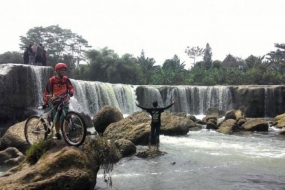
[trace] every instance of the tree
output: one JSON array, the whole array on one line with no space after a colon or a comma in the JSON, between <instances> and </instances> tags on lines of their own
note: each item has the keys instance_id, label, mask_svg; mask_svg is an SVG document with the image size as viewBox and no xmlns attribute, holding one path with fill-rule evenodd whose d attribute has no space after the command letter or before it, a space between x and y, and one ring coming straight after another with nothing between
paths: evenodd
<instances>
[{"instance_id":1,"label":"tree","mask_svg":"<svg viewBox=\"0 0 285 190\"><path fill-rule=\"evenodd\" d=\"M194 66L196 62L195 63L196 58L201 56L203 55L205 51L204 49L199 47L200 46L194 47L189 48L189 46L187 46L186 50L185 48L185 52L190 58L194 59Z\"/></svg>"},{"instance_id":2,"label":"tree","mask_svg":"<svg viewBox=\"0 0 285 190\"><path fill-rule=\"evenodd\" d=\"M138 84L139 78L139 66L135 57L130 54L124 54L121 58L112 50L106 47L100 50L90 50L86 52L86 56L88 60L87 67L80 64L79 68L76 68L76 76L80 78L82 77L88 80L115 83L134 84Z\"/></svg>"},{"instance_id":3,"label":"tree","mask_svg":"<svg viewBox=\"0 0 285 190\"><path fill-rule=\"evenodd\" d=\"M256 67L257 67L262 64L262 62L264 58L264 56L262 57L258 57L251 55L249 57L245 59L245 65L246 69L250 69Z\"/></svg>"},{"instance_id":4,"label":"tree","mask_svg":"<svg viewBox=\"0 0 285 190\"><path fill-rule=\"evenodd\" d=\"M142 49L141 56L136 58L140 66L141 70L141 78L142 84L146 84L146 85L150 84L151 78L153 75L153 73L159 69L159 66L155 66L154 64L156 63L154 59L152 58L145 57L145 54L143 50Z\"/></svg>"},{"instance_id":5,"label":"tree","mask_svg":"<svg viewBox=\"0 0 285 190\"><path fill-rule=\"evenodd\" d=\"M109 66L108 70L107 70L109 81L115 83L134 84L138 84L138 80L139 66L136 61L136 57L135 59L131 54L124 54L121 58L117 59L114 64L110 65Z\"/></svg>"},{"instance_id":6,"label":"tree","mask_svg":"<svg viewBox=\"0 0 285 190\"><path fill-rule=\"evenodd\" d=\"M271 69L276 70L283 74L285 73L285 44L277 44L276 42L275 47L278 48L276 51L272 51L269 53L265 55L267 56L266 58L271 64Z\"/></svg>"},{"instance_id":7,"label":"tree","mask_svg":"<svg viewBox=\"0 0 285 190\"><path fill-rule=\"evenodd\" d=\"M22 53L14 51L13 52L7 51L9 52L6 52L2 54L0 54L0 64L11 63L23 63L23 57Z\"/></svg>"},{"instance_id":8,"label":"tree","mask_svg":"<svg viewBox=\"0 0 285 190\"><path fill-rule=\"evenodd\" d=\"M203 59L205 68L207 69L211 68L212 62L212 51L210 46L207 42L206 47L204 53Z\"/></svg>"},{"instance_id":9,"label":"tree","mask_svg":"<svg viewBox=\"0 0 285 190\"><path fill-rule=\"evenodd\" d=\"M280 62L281 64L285 64L285 44L281 44L275 43L275 47L278 48L275 53L273 57L277 60L276 61Z\"/></svg>"},{"instance_id":10,"label":"tree","mask_svg":"<svg viewBox=\"0 0 285 190\"><path fill-rule=\"evenodd\" d=\"M91 50L86 52L86 54L88 61L87 60L89 67L90 65L90 75L89 73L90 78L89 80L105 82L110 82L111 75L110 74L108 75L111 71L111 67L113 67L115 63L119 58L119 56L112 50L106 47L97 51L99 50Z\"/></svg>"},{"instance_id":11,"label":"tree","mask_svg":"<svg viewBox=\"0 0 285 190\"><path fill-rule=\"evenodd\" d=\"M162 72L160 73L164 73L164 76L162 76L168 79L162 84L167 85L176 85L183 84L184 80L184 75L186 71L184 62L180 63L180 60L177 55L173 55L175 56L171 59L167 59L164 63L162 67ZM166 82L167 80L167 84Z\"/></svg>"},{"instance_id":12,"label":"tree","mask_svg":"<svg viewBox=\"0 0 285 190\"><path fill-rule=\"evenodd\" d=\"M26 36L20 36L21 45L20 43L20 49L23 49L30 44L43 44L47 52L48 56L47 65L54 66L58 62L64 61L71 67L75 67L76 63L78 65L81 60L85 60L84 53L86 49L92 47L88 45L88 41L78 34L74 33L70 30L61 28L57 25L54 25L46 27L35 27L31 29L27 32ZM68 60L64 59L68 57Z\"/></svg>"},{"instance_id":13,"label":"tree","mask_svg":"<svg viewBox=\"0 0 285 190\"><path fill-rule=\"evenodd\" d=\"M214 68L219 69L223 67L222 62L220 60L216 60L212 62L212 68Z\"/></svg>"}]
</instances>

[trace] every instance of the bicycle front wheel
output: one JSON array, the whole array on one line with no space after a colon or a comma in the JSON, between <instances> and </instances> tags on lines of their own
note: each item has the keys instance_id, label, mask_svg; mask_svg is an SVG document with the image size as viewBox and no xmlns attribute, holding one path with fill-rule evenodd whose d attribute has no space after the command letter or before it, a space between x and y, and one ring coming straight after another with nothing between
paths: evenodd
<instances>
[{"instance_id":1,"label":"bicycle front wheel","mask_svg":"<svg viewBox=\"0 0 285 190\"><path fill-rule=\"evenodd\" d=\"M82 117L79 113L73 111L69 111L65 117L62 123L61 128L63 138L68 145L75 146L79 146L84 143L86 136L87 130L86 125Z\"/></svg>"},{"instance_id":2,"label":"bicycle front wheel","mask_svg":"<svg viewBox=\"0 0 285 190\"><path fill-rule=\"evenodd\" d=\"M28 144L32 145L35 143L39 142L41 140L46 138L46 123L38 116L30 116L32 117L28 118L25 124L24 132L26 140Z\"/></svg>"}]
</instances>

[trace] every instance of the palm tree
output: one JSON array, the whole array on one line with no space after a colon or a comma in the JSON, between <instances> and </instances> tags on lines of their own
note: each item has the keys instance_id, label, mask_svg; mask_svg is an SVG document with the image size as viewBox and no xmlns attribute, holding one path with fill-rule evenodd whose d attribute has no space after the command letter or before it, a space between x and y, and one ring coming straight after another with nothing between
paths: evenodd
<instances>
[{"instance_id":1,"label":"palm tree","mask_svg":"<svg viewBox=\"0 0 285 190\"><path fill-rule=\"evenodd\" d=\"M141 79L142 83L147 85L150 84L151 79L155 71L157 71L159 68L159 66L153 65L156 63L154 59L152 58L146 58L143 50L142 49L141 56L136 58L141 68Z\"/></svg>"}]
</instances>

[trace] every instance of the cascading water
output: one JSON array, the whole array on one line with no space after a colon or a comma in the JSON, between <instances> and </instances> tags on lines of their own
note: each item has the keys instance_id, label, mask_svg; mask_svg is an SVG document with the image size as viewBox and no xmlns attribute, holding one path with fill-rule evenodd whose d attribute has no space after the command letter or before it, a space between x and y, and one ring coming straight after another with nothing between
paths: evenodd
<instances>
[{"instance_id":1,"label":"cascading water","mask_svg":"<svg viewBox=\"0 0 285 190\"><path fill-rule=\"evenodd\" d=\"M264 106L265 108L264 109L265 117L267 117L267 113L268 101L268 89L266 88L264 88L265 93L264 98L265 96L264 101L265 99Z\"/></svg>"},{"instance_id":2,"label":"cascading water","mask_svg":"<svg viewBox=\"0 0 285 190\"><path fill-rule=\"evenodd\" d=\"M38 79L41 79L41 71L43 70L38 67L31 67L33 78L37 79L38 80L33 80L34 84L34 86L37 86L38 90L37 89L37 94L34 94L34 99L37 101L34 101L38 104L36 105L40 105L42 101L42 89L44 89L43 85L41 80Z\"/></svg>"},{"instance_id":3,"label":"cascading water","mask_svg":"<svg viewBox=\"0 0 285 190\"><path fill-rule=\"evenodd\" d=\"M76 110L80 112L84 112L91 116L98 112L102 107L106 105L110 105L115 107L119 109L123 114L128 114L137 111L135 104L135 87L130 85L116 84L105 83L97 82L92 82L76 80L70 79L75 88L75 96L71 100L71 109Z\"/></svg>"},{"instance_id":4,"label":"cascading water","mask_svg":"<svg viewBox=\"0 0 285 190\"><path fill-rule=\"evenodd\" d=\"M75 95L71 100L71 110L75 110L79 112L84 112L92 117L105 105L110 105L119 109L125 115L141 110L134 105L137 100L143 107L152 107L152 102L156 100L160 108L169 105L174 99L178 100L176 104L170 108L170 111L177 112L185 112L191 115L204 115L206 111L209 107L215 107L225 111L232 109L237 109L241 107L246 108L247 114L253 117L259 117L266 116L270 117L284 113L284 100L283 95L284 87L280 86L235 86L237 87L229 86L163 86L139 85L139 86L123 84L113 84L107 83L75 80L71 79L75 89ZM42 96L45 85L49 77L53 74L53 70L49 67L41 67L24 65L25 68L30 67L27 77L30 78L25 84L29 90L23 91L21 95L26 94L27 100L27 104L31 107L36 107L42 103ZM15 67L13 64L2 68L8 73L7 68ZM264 89L264 94L257 90Z\"/></svg>"},{"instance_id":5,"label":"cascading water","mask_svg":"<svg viewBox=\"0 0 285 190\"><path fill-rule=\"evenodd\" d=\"M177 111L182 111L192 115L204 115L208 107L216 107L222 110L226 110L232 109L232 96L231 92L229 88L225 86L216 86L212 87L202 86L178 86L176 87L167 87L166 96L161 91L160 93L167 98L166 99L163 105L167 105L171 103L170 101L174 99L178 99L178 104L174 105L172 110Z\"/></svg>"}]
</instances>

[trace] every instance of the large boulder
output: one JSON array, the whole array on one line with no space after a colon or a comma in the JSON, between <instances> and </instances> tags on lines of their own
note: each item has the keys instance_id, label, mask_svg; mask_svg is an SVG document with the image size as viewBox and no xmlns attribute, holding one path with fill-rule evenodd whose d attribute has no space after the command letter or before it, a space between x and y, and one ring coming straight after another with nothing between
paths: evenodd
<instances>
[{"instance_id":1,"label":"large boulder","mask_svg":"<svg viewBox=\"0 0 285 190\"><path fill-rule=\"evenodd\" d=\"M20 164L25 158L25 157L19 150L14 147L10 147L2 151L0 151L0 165L5 165L14 166Z\"/></svg>"},{"instance_id":2,"label":"large boulder","mask_svg":"<svg viewBox=\"0 0 285 190\"><path fill-rule=\"evenodd\" d=\"M285 113L283 114L281 114L274 117L273 122L274 120L274 125L279 128L281 128L285 127Z\"/></svg>"},{"instance_id":3,"label":"large boulder","mask_svg":"<svg viewBox=\"0 0 285 190\"><path fill-rule=\"evenodd\" d=\"M97 174L102 163L107 165L119 160L116 155L117 150L111 148L115 146L108 147L106 141L99 139L88 139L84 146L80 148L68 146L62 141L58 141L50 139L49 141L45 141L47 144L39 149L34 149L35 152L29 156L27 154L25 161L4 173L0 178L0 189L16 189L20 190L31 189L63 189L76 190L80 189L85 190L93 190L96 183ZM47 151L41 151L40 156L37 151L42 150L42 149ZM103 153L104 157L101 157Z\"/></svg>"},{"instance_id":4,"label":"large boulder","mask_svg":"<svg viewBox=\"0 0 285 190\"><path fill-rule=\"evenodd\" d=\"M174 136L175 135L184 135L188 133L189 131L190 126L191 128L196 126L196 124L185 115L186 116L178 116L174 114L171 112L163 112L161 116L161 134Z\"/></svg>"},{"instance_id":5,"label":"large boulder","mask_svg":"<svg viewBox=\"0 0 285 190\"><path fill-rule=\"evenodd\" d=\"M217 128L217 132L223 133L226 134L230 134L236 131L235 128L236 130L237 125L236 121L233 119L227 119L229 120L225 120L220 124L218 130Z\"/></svg>"},{"instance_id":6,"label":"large boulder","mask_svg":"<svg viewBox=\"0 0 285 190\"><path fill-rule=\"evenodd\" d=\"M117 122L123 119L124 118L122 113L115 107L107 105L108 106L104 106L99 112L97 112L93 118L93 124L96 131L100 134L104 133L105 130L108 125L112 123Z\"/></svg>"},{"instance_id":7,"label":"large boulder","mask_svg":"<svg viewBox=\"0 0 285 190\"><path fill-rule=\"evenodd\" d=\"M72 147L64 147L60 145L50 150L38 160L36 164L30 165L27 161L17 167L13 168L4 174L4 176L0 177L0 189L16 189L20 190L29 189L75 189L84 189L88 190L94 188L96 181L96 177L99 167L95 171L92 164L97 165L96 160L92 160L93 164L89 161L87 155L83 153L80 149Z\"/></svg>"},{"instance_id":8,"label":"large boulder","mask_svg":"<svg viewBox=\"0 0 285 190\"><path fill-rule=\"evenodd\" d=\"M245 118L245 112L244 114L243 110L239 109L238 110L237 109L235 113L236 119L237 120L238 120L242 118Z\"/></svg>"},{"instance_id":9,"label":"large boulder","mask_svg":"<svg viewBox=\"0 0 285 190\"><path fill-rule=\"evenodd\" d=\"M120 152L122 156L122 157L126 157L134 154L135 152L136 154L136 147L131 141L124 139L119 139L114 142L114 143Z\"/></svg>"},{"instance_id":10,"label":"large boulder","mask_svg":"<svg viewBox=\"0 0 285 190\"><path fill-rule=\"evenodd\" d=\"M269 127L269 125L267 121L265 119L261 118L257 118L255 119L247 120L242 126L242 128L248 131L268 131Z\"/></svg>"},{"instance_id":11,"label":"large boulder","mask_svg":"<svg viewBox=\"0 0 285 190\"><path fill-rule=\"evenodd\" d=\"M104 137L108 139L116 140L121 139L125 139L129 140L136 145L144 145L148 144L149 135L150 131L150 122L151 120L149 115L145 112L135 112L127 117L115 123L111 123L106 129L103 134Z\"/></svg>"},{"instance_id":12,"label":"large boulder","mask_svg":"<svg viewBox=\"0 0 285 190\"><path fill-rule=\"evenodd\" d=\"M25 121L17 123L16 124L8 128L8 129L3 136L0 141L0 150L3 150L9 147L14 147L16 148L23 153L25 153L25 152L29 146L25 139L24 132Z\"/></svg>"},{"instance_id":13,"label":"large boulder","mask_svg":"<svg viewBox=\"0 0 285 190\"><path fill-rule=\"evenodd\" d=\"M225 116L225 120L232 119L236 120L234 119L236 119L236 114L235 116L236 110L233 109L231 110L226 111Z\"/></svg>"}]
</instances>

